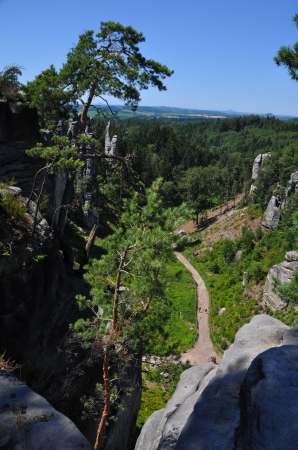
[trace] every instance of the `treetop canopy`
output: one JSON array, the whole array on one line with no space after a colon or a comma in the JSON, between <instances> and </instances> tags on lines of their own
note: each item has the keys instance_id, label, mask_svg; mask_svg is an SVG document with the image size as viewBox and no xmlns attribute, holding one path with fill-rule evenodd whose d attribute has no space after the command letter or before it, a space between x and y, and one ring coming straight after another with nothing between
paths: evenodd
<instances>
[{"instance_id":1,"label":"treetop canopy","mask_svg":"<svg viewBox=\"0 0 298 450\"><path fill-rule=\"evenodd\" d=\"M81 121L85 119L94 97L100 97L105 101L104 96L109 95L124 101L126 105L130 105L135 111L140 100L140 90L146 89L150 86L156 87L161 91L166 90L163 80L174 73L168 67L151 59L146 59L140 52L138 44L145 41L145 37L130 26L125 27L119 23L109 22L101 22L100 31L96 35L93 30L88 30L79 36L78 42L67 55L67 60L59 71L52 65L24 87L31 105L37 107L41 115L61 117L69 115L77 101L81 102L83 108ZM83 99L87 95L87 100Z\"/></svg>"}]
</instances>

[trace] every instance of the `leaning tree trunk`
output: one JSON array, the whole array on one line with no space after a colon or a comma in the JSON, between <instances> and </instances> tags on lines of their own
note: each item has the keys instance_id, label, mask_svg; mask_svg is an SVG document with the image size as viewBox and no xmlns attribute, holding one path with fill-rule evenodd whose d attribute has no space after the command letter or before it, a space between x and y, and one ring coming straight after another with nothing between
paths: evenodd
<instances>
[{"instance_id":1,"label":"leaning tree trunk","mask_svg":"<svg viewBox=\"0 0 298 450\"><path fill-rule=\"evenodd\" d=\"M90 255L94 242L96 235L96 231L97 233L98 226L95 224L92 229L89 235L88 240L85 247L83 261L81 266L83 266L87 264L89 260Z\"/></svg>"}]
</instances>

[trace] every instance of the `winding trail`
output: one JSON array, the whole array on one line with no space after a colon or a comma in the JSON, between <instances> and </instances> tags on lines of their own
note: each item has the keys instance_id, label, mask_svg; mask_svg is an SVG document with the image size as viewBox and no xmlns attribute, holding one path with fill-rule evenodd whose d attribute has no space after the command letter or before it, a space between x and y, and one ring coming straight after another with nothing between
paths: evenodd
<instances>
[{"instance_id":1,"label":"winding trail","mask_svg":"<svg viewBox=\"0 0 298 450\"><path fill-rule=\"evenodd\" d=\"M212 355L216 355L210 338L209 331L208 317L209 315L209 296L204 281L198 273L185 257L180 252L174 252L179 261L191 272L192 276L197 284L198 302L198 311L197 315L198 325L198 334L199 336L194 347L190 351L181 354L180 361L184 362L188 359L192 365L207 364L207 358ZM219 361L218 356L216 361ZM207 309L208 313L205 313Z\"/></svg>"}]
</instances>

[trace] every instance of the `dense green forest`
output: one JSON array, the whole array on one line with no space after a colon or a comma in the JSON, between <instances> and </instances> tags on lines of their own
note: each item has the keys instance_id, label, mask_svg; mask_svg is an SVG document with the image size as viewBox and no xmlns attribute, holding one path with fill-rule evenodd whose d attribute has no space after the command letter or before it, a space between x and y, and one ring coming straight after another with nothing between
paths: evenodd
<instances>
[{"instance_id":1,"label":"dense green forest","mask_svg":"<svg viewBox=\"0 0 298 450\"><path fill-rule=\"evenodd\" d=\"M283 121L270 117L261 117L252 115L230 119L201 121L194 123L171 123L157 120L129 119L112 122L112 134L118 135L118 151L121 156L132 155L132 166L147 188L158 176L163 178L162 194L165 206L175 206L186 200L193 209L198 214L215 205L221 203L241 192L249 193L253 161L257 154L271 152L272 156L266 162L258 180L258 201L264 207L277 184L280 188L285 187L291 173L296 170L298 164L297 151L298 124L291 121ZM93 128L103 147L105 122L98 120Z\"/></svg>"}]
</instances>

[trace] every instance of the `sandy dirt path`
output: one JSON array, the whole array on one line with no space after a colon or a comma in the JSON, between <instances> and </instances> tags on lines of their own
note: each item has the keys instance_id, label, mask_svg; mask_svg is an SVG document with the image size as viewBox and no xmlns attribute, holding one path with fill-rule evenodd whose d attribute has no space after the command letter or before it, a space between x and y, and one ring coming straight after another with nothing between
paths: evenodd
<instances>
[{"instance_id":1,"label":"sandy dirt path","mask_svg":"<svg viewBox=\"0 0 298 450\"><path fill-rule=\"evenodd\" d=\"M175 254L178 259L191 273L197 285L198 299L198 312L197 316L198 322L198 331L199 337L194 347L186 353L182 353L180 360L184 362L188 359L192 365L207 364L207 358L212 355L216 355L216 354L213 348L209 333L209 326L208 322L209 310L209 296L205 285L202 279L198 273L185 257L180 252L175 252ZM216 356L217 362L219 362L220 358Z\"/></svg>"}]
</instances>

